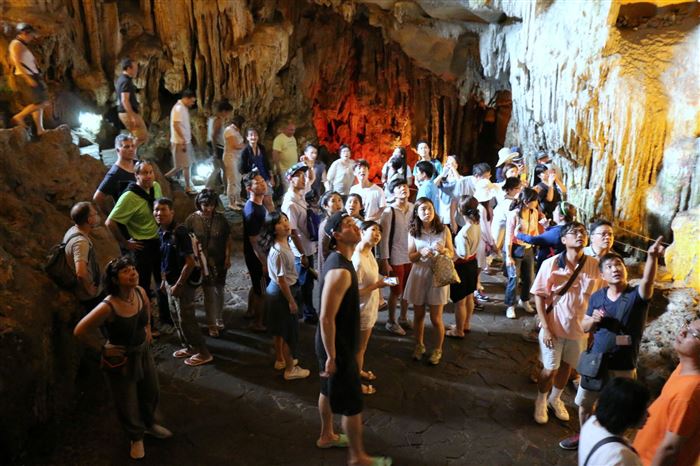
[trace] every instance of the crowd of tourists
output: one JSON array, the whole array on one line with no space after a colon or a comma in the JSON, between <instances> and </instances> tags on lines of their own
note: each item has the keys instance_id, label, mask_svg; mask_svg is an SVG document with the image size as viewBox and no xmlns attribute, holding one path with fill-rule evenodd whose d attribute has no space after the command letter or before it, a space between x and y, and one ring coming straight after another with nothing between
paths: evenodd
<instances>
[{"instance_id":1,"label":"crowd of tourists","mask_svg":"<svg viewBox=\"0 0 700 466\"><path fill-rule=\"evenodd\" d=\"M602 219L587 226L578 221L577 208L569 202L560 171L548 153L539 153L531 171L517 146L500 149L496 166L476 162L466 177L456 155L436 156L426 140L414 145L419 160L411 167L406 147L396 147L381 168L380 184L373 183L369 162L352 158L352 148L343 144L329 167L318 159L318 146L307 143L300 155L293 122L285 123L268 153L256 128L245 128L229 102L221 102L208 122L208 142L214 168L205 188L196 193L189 175L194 153L189 111L196 101L195 93L186 90L171 110L170 131L173 168L164 176L175 185L182 174L184 190L193 196L195 211L181 223L176 222L174 202L163 195L153 162L137 159L137 149L149 139L133 83L139 64L126 59L116 83L119 118L127 131L115 139L117 159L95 191L93 202L78 202L70 212L74 224L64 236L66 258L77 278L75 292L85 315L75 328L75 335L101 353L101 363L134 459L145 457L143 434L165 439L173 434L158 422L159 381L150 348L160 331L172 324L181 346L171 354L188 366L205 365L215 358L204 335L217 339L226 329L224 317L225 286L232 259L233 238L218 195L225 193L226 207L243 215L243 252L251 283L246 315L252 320L251 330L271 334L275 357L269 364L288 381L306 378L316 371L320 379L318 448L347 447L349 465L389 465L391 458L368 456L362 442L363 397L377 393L367 351L380 311L386 309L385 331L401 336L411 333L414 341L406 356L436 367L442 362L445 338L468 339L474 310L496 301L486 294L479 276L503 272L506 281L503 314L510 320L522 313L536 315L532 338L538 344L542 369L538 375L533 414L536 424L548 423L550 413L564 422L571 417L561 395L575 368L580 372L576 397L582 434L560 441L561 448L579 449L579 464L692 465L700 453L700 319L686 322L673 344L681 361L647 414L648 390L635 380L640 345L659 259L664 251L660 237L649 248L640 284L630 285L624 260L614 249L614 224ZM32 26L22 25L11 48L17 79L30 103L12 120L19 125L31 114L40 132L44 97L40 73L26 45L34 39ZM99 271L90 235L102 217L123 253ZM300 362L300 321L316 326L315 345L318 369L309 361ZM195 295L201 288L207 324L203 334L195 314ZM446 327L442 310L452 302L456 324ZM333 414L341 414L343 434L334 431ZM640 428L633 444L624 437L626 430Z\"/></svg>"}]
</instances>

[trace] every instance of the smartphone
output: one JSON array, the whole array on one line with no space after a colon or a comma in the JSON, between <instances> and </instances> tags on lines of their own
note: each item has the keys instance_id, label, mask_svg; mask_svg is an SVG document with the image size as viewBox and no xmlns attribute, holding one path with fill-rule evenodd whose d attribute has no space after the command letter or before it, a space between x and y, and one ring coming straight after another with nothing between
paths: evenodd
<instances>
[{"instance_id":1,"label":"smartphone","mask_svg":"<svg viewBox=\"0 0 700 466\"><path fill-rule=\"evenodd\" d=\"M385 277L383 280L385 284L386 284L389 286L395 286L399 284L399 282L398 277Z\"/></svg>"}]
</instances>

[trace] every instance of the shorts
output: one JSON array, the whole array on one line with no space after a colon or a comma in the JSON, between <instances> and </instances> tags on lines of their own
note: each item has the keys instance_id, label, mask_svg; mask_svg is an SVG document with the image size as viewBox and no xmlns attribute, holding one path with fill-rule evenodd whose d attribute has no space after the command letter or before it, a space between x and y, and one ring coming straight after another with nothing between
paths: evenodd
<instances>
[{"instance_id":1,"label":"shorts","mask_svg":"<svg viewBox=\"0 0 700 466\"><path fill-rule=\"evenodd\" d=\"M391 294L398 297L402 295L409 275L411 270L412 265L410 262L405 264L400 264L396 265L390 264L393 270L391 275L397 277L399 281L398 285L390 287Z\"/></svg>"},{"instance_id":2,"label":"shorts","mask_svg":"<svg viewBox=\"0 0 700 466\"><path fill-rule=\"evenodd\" d=\"M353 416L361 413L363 408L363 397L359 370L357 366L355 355L345 351L337 351L336 360L337 372L330 377L320 377L320 393L328 398L333 413L345 416ZM319 366L319 372L324 372L327 357L320 333L320 324L316 330L315 345Z\"/></svg>"},{"instance_id":3,"label":"shorts","mask_svg":"<svg viewBox=\"0 0 700 466\"><path fill-rule=\"evenodd\" d=\"M173 162L174 168L180 169L187 168L191 165L191 161L193 156L193 147L191 143L181 144L171 143L171 152L173 156Z\"/></svg>"},{"instance_id":4,"label":"shorts","mask_svg":"<svg viewBox=\"0 0 700 466\"><path fill-rule=\"evenodd\" d=\"M539 337L538 337L540 348L540 354L543 365L546 370L558 370L562 361L567 363L571 368L576 368L580 355L584 351L587 340L585 337L578 340L574 340L557 337L552 348L547 348L543 341L543 337L544 329L540 329Z\"/></svg>"},{"instance_id":5,"label":"shorts","mask_svg":"<svg viewBox=\"0 0 700 466\"><path fill-rule=\"evenodd\" d=\"M132 135L141 142L146 141L149 135L144 121L140 114L134 114L133 120L129 118L127 113L119 113L118 115L120 120L127 130Z\"/></svg>"},{"instance_id":6,"label":"shorts","mask_svg":"<svg viewBox=\"0 0 700 466\"><path fill-rule=\"evenodd\" d=\"M592 412L595 403L599 397L600 392L590 391L584 388L579 384L575 399L575 402L577 406L586 408L588 411ZM631 370L608 370L609 379L620 377L634 380L637 378L637 372L635 368Z\"/></svg>"},{"instance_id":7,"label":"shorts","mask_svg":"<svg viewBox=\"0 0 700 466\"><path fill-rule=\"evenodd\" d=\"M19 100L22 105L25 106L33 104L40 104L48 101L48 94L47 87L40 75L34 75L30 76L38 83L36 87L31 86L21 75L14 75L16 90L19 96Z\"/></svg>"}]
</instances>

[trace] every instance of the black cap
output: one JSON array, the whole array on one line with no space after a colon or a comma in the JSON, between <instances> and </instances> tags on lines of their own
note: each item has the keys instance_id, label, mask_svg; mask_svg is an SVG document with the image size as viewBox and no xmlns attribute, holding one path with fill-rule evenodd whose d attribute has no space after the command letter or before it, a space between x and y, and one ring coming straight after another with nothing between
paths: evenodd
<instances>
[{"instance_id":1,"label":"black cap","mask_svg":"<svg viewBox=\"0 0 700 466\"><path fill-rule=\"evenodd\" d=\"M325 224L325 229L324 227L325 232L328 236L332 237L333 232L337 231L342 222L345 218L349 216L346 212L342 211L335 213L328 217Z\"/></svg>"},{"instance_id":2,"label":"black cap","mask_svg":"<svg viewBox=\"0 0 700 466\"><path fill-rule=\"evenodd\" d=\"M297 162L291 167L286 171L286 176L288 179L293 177L296 172L300 171L307 171L309 167L305 163L301 162Z\"/></svg>"},{"instance_id":3,"label":"black cap","mask_svg":"<svg viewBox=\"0 0 700 466\"><path fill-rule=\"evenodd\" d=\"M17 33L22 32L28 33L35 32L34 28L31 24L22 22L17 24L16 29Z\"/></svg>"}]
</instances>

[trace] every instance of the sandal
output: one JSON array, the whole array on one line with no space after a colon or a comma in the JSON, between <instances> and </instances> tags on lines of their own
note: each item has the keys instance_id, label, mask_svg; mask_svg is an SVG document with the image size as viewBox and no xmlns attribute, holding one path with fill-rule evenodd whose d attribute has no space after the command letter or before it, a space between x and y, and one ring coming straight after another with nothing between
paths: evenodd
<instances>
[{"instance_id":1,"label":"sandal","mask_svg":"<svg viewBox=\"0 0 700 466\"><path fill-rule=\"evenodd\" d=\"M216 326L209 326L208 328L209 336L214 338L218 338L219 336L219 328Z\"/></svg>"},{"instance_id":2,"label":"sandal","mask_svg":"<svg viewBox=\"0 0 700 466\"><path fill-rule=\"evenodd\" d=\"M389 457L382 457L376 456L378 457L371 457L371 461L370 466L390 466L393 464L393 460ZM359 464L357 463L347 463L353 466Z\"/></svg>"},{"instance_id":3,"label":"sandal","mask_svg":"<svg viewBox=\"0 0 700 466\"><path fill-rule=\"evenodd\" d=\"M190 352L191 351L187 348L181 348L181 349L174 351L172 355L175 358L179 358L177 359L183 358L187 358L193 356L194 354Z\"/></svg>"},{"instance_id":4,"label":"sandal","mask_svg":"<svg viewBox=\"0 0 700 466\"><path fill-rule=\"evenodd\" d=\"M372 395L376 393L376 389L373 385L369 384L366 385L364 384L361 385L363 395Z\"/></svg>"},{"instance_id":5,"label":"sandal","mask_svg":"<svg viewBox=\"0 0 700 466\"><path fill-rule=\"evenodd\" d=\"M361 378L366 379L364 380L372 381L377 379L376 375L371 371L367 371L361 370L360 372Z\"/></svg>"},{"instance_id":6,"label":"sandal","mask_svg":"<svg viewBox=\"0 0 700 466\"><path fill-rule=\"evenodd\" d=\"M446 337L460 339L464 339L464 335L459 335L461 334L457 333L456 329L449 329L445 334Z\"/></svg>"},{"instance_id":7,"label":"sandal","mask_svg":"<svg viewBox=\"0 0 700 466\"><path fill-rule=\"evenodd\" d=\"M317 448L323 449L336 448L346 448L349 444L349 440L346 434L340 433L337 439L325 444L321 444L319 439L316 443Z\"/></svg>"},{"instance_id":8,"label":"sandal","mask_svg":"<svg viewBox=\"0 0 700 466\"><path fill-rule=\"evenodd\" d=\"M184 363L189 366L197 366L205 364L210 362L214 359L213 358L210 354L208 358L202 358L199 353L185 359Z\"/></svg>"}]
</instances>

